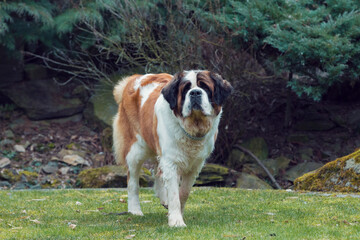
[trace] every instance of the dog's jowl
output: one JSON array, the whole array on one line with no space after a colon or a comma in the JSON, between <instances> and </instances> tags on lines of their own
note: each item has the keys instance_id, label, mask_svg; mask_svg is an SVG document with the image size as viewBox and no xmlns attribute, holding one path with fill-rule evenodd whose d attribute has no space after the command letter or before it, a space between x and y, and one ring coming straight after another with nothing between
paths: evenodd
<instances>
[{"instance_id":1,"label":"dog's jowl","mask_svg":"<svg viewBox=\"0 0 360 240\"><path fill-rule=\"evenodd\" d=\"M186 226L183 219L184 208L192 186L206 159L213 150L222 111L222 104L232 91L231 85L218 74L208 71L192 70L177 73L173 76L165 73L159 74L133 75L122 80L114 87L114 97L119 106L118 111L114 119L113 125L114 151L117 163L126 165L128 169L128 211L135 215L142 215L139 198L139 176L141 167L145 160L151 159L155 164L155 191L160 200L161 204L168 207L168 225L177 227Z\"/></svg>"}]
</instances>

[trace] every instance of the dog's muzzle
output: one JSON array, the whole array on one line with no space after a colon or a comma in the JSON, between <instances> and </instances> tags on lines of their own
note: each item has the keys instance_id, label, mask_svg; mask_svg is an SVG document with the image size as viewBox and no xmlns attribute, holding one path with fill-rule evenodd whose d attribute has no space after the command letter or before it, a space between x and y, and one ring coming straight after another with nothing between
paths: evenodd
<instances>
[{"instance_id":1,"label":"dog's muzzle","mask_svg":"<svg viewBox=\"0 0 360 240\"><path fill-rule=\"evenodd\" d=\"M202 110L201 104L202 102L202 91L198 89L195 89L189 92L190 97L191 109L196 110Z\"/></svg>"}]
</instances>

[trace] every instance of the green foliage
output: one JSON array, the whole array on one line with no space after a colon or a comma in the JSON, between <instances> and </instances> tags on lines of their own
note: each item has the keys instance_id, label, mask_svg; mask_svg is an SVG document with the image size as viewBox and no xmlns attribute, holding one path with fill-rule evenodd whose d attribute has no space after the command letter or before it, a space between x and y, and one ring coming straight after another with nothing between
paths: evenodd
<instances>
[{"instance_id":1,"label":"green foliage","mask_svg":"<svg viewBox=\"0 0 360 240\"><path fill-rule=\"evenodd\" d=\"M64 1L62 5L53 0L0 1L0 44L11 50L16 50L16 46L24 42L41 44L49 47L49 58L58 64L49 66L61 71L73 74L74 78L91 79L101 79L114 73L119 69L141 67L148 71L167 71L172 72L185 68L202 68L219 69L219 64L229 68L225 58L215 63L209 54L216 55L209 46L249 53L269 70L280 74L289 72L292 77L287 85L300 96L304 93L318 101L329 87L338 82L348 81L353 82L359 80L360 68L360 3L356 0L326 0L322 1L308 0L281 0L253 1L237 0L221 1L199 0L194 1L128 0Z\"/></svg>"}]
</instances>

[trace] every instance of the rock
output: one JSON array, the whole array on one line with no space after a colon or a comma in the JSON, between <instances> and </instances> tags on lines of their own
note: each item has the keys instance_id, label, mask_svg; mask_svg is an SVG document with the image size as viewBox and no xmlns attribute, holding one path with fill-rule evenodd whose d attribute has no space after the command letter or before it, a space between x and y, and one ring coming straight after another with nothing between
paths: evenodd
<instances>
[{"instance_id":1,"label":"rock","mask_svg":"<svg viewBox=\"0 0 360 240\"><path fill-rule=\"evenodd\" d=\"M235 184L236 180L236 176L235 176L237 172L226 167L220 165L214 164L206 164L203 168L198 177L196 180L195 185L198 186L231 186Z\"/></svg>"},{"instance_id":2,"label":"rock","mask_svg":"<svg viewBox=\"0 0 360 240\"><path fill-rule=\"evenodd\" d=\"M63 156L70 155L77 155L83 158L85 158L86 154L85 152L76 150L61 149L59 153L56 155L61 158L61 159L65 157Z\"/></svg>"},{"instance_id":3,"label":"rock","mask_svg":"<svg viewBox=\"0 0 360 240\"><path fill-rule=\"evenodd\" d=\"M295 133L290 135L289 135L287 139L290 143L303 144L308 143L310 139L309 138L308 136L304 134Z\"/></svg>"},{"instance_id":4,"label":"rock","mask_svg":"<svg viewBox=\"0 0 360 240\"><path fill-rule=\"evenodd\" d=\"M103 153L96 153L98 154L94 154L91 159L92 159L94 163L97 163L94 165L98 165L101 164L105 162L105 154Z\"/></svg>"},{"instance_id":5,"label":"rock","mask_svg":"<svg viewBox=\"0 0 360 240\"><path fill-rule=\"evenodd\" d=\"M273 189L270 185L259 178L253 175L252 175L245 173L240 173L240 176L238 177L236 186L237 188L252 189Z\"/></svg>"},{"instance_id":6,"label":"rock","mask_svg":"<svg viewBox=\"0 0 360 240\"><path fill-rule=\"evenodd\" d=\"M68 173L70 169L70 167L63 167L59 169L59 172L63 175L69 174Z\"/></svg>"},{"instance_id":7,"label":"rock","mask_svg":"<svg viewBox=\"0 0 360 240\"><path fill-rule=\"evenodd\" d=\"M67 163L69 165L75 166L80 165L90 166L90 163L86 160L80 156L78 155L65 155L62 159L61 161Z\"/></svg>"},{"instance_id":8,"label":"rock","mask_svg":"<svg viewBox=\"0 0 360 240\"><path fill-rule=\"evenodd\" d=\"M308 147L303 147L305 148L300 148L298 152L300 155L300 159L304 161L304 162L308 162L312 161L313 153L313 149Z\"/></svg>"},{"instance_id":9,"label":"rock","mask_svg":"<svg viewBox=\"0 0 360 240\"><path fill-rule=\"evenodd\" d=\"M326 164L320 168L312 172L306 174L296 179L294 183L295 190L322 191L350 192L360 192L360 149L351 154L335 160Z\"/></svg>"},{"instance_id":10,"label":"rock","mask_svg":"<svg viewBox=\"0 0 360 240\"><path fill-rule=\"evenodd\" d=\"M5 131L4 130L4 134L5 138L10 139L14 139L15 136L13 132L9 129Z\"/></svg>"},{"instance_id":11,"label":"rock","mask_svg":"<svg viewBox=\"0 0 360 240\"><path fill-rule=\"evenodd\" d=\"M323 164L315 162L303 162L305 163L301 163L293 167L289 170L287 171L286 175L286 179L293 182L295 179L301 176L306 173L310 172L323 166Z\"/></svg>"},{"instance_id":12,"label":"rock","mask_svg":"<svg viewBox=\"0 0 360 240\"><path fill-rule=\"evenodd\" d=\"M0 190L1 188L10 189L11 188L11 184L9 182L5 181L0 181Z\"/></svg>"},{"instance_id":13,"label":"rock","mask_svg":"<svg viewBox=\"0 0 360 240\"><path fill-rule=\"evenodd\" d=\"M39 80L25 81L11 86L3 90L3 93L11 99L16 105L25 110L29 118L36 120L70 116L81 112L85 106L81 100L77 98L64 98L62 88L52 79L45 79L43 80Z\"/></svg>"},{"instance_id":14,"label":"rock","mask_svg":"<svg viewBox=\"0 0 360 240\"><path fill-rule=\"evenodd\" d=\"M0 141L0 147L4 147L13 145L16 143L12 140L8 139L3 139L5 140Z\"/></svg>"},{"instance_id":15,"label":"rock","mask_svg":"<svg viewBox=\"0 0 360 240\"><path fill-rule=\"evenodd\" d=\"M94 168L81 171L77 179L80 187L85 188L102 188L123 187L127 187L127 171L126 167L120 166L105 166L98 168ZM153 179L149 170L143 168L140 175L140 186L147 187L152 186L153 182Z\"/></svg>"},{"instance_id":16,"label":"rock","mask_svg":"<svg viewBox=\"0 0 360 240\"><path fill-rule=\"evenodd\" d=\"M288 166L291 160L285 157L279 157L275 159L269 159L261 161L264 165L269 171L273 176L278 176L280 170L285 170ZM264 169L260 167L257 163L248 163L243 165L243 172L244 172L262 177L266 177L268 176Z\"/></svg>"},{"instance_id":17,"label":"rock","mask_svg":"<svg viewBox=\"0 0 360 240\"><path fill-rule=\"evenodd\" d=\"M265 140L264 139L260 137L255 137L257 138L252 138L246 141L242 144L240 145L242 146L249 150L256 156L261 160L264 160L268 158L269 150L268 152L268 147ZM241 151L237 149L233 149L229 157L227 162L229 167L233 169L241 169L244 164L247 163L254 163L254 161L252 158Z\"/></svg>"},{"instance_id":18,"label":"rock","mask_svg":"<svg viewBox=\"0 0 360 240\"><path fill-rule=\"evenodd\" d=\"M47 70L43 65L35 64L27 64L24 66L24 70L25 76L27 79L27 80L31 80L46 79L47 77Z\"/></svg>"},{"instance_id":19,"label":"rock","mask_svg":"<svg viewBox=\"0 0 360 240\"><path fill-rule=\"evenodd\" d=\"M107 91L99 91L92 97L90 99L84 111L84 116L88 123L96 127L104 128L112 126L112 120L118 110L118 106L115 101L111 90L110 89Z\"/></svg>"},{"instance_id":20,"label":"rock","mask_svg":"<svg viewBox=\"0 0 360 240\"><path fill-rule=\"evenodd\" d=\"M10 165L11 163L10 159L9 159L5 157L1 159L0 162L0 168L4 168Z\"/></svg>"},{"instance_id":21,"label":"rock","mask_svg":"<svg viewBox=\"0 0 360 240\"><path fill-rule=\"evenodd\" d=\"M100 136L101 143L104 150L110 152L112 151L113 141L112 132L112 128L108 127L102 131L102 132Z\"/></svg>"},{"instance_id":22,"label":"rock","mask_svg":"<svg viewBox=\"0 0 360 240\"><path fill-rule=\"evenodd\" d=\"M298 131L326 131L336 127L336 124L332 121L328 119L313 119L315 120L308 119L310 120L305 119L298 122L294 125L294 129Z\"/></svg>"},{"instance_id":23,"label":"rock","mask_svg":"<svg viewBox=\"0 0 360 240\"><path fill-rule=\"evenodd\" d=\"M14 145L14 150L21 153L25 153L26 151L24 147L25 146L19 145Z\"/></svg>"},{"instance_id":24,"label":"rock","mask_svg":"<svg viewBox=\"0 0 360 240\"><path fill-rule=\"evenodd\" d=\"M56 172L58 170L58 166L57 162L54 162L53 161L49 162L46 166L45 165L42 169L43 172L47 174L51 174Z\"/></svg>"},{"instance_id":25,"label":"rock","mask_svg":"<svg viewBox=\"0 0 360 240\"><path fill-rule=\"evenodd\" d=\"M22 182L18 182L14 184L12 188L14 190L22 190L27 188L26 184Z\"/></svg>"}]
</instances>

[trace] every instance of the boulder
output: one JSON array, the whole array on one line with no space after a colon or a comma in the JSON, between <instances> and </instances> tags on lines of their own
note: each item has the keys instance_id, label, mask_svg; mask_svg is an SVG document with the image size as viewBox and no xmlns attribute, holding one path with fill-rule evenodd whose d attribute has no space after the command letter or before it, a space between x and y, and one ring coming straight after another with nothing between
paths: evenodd
<instances>
[{"instance_id":1,"label":"boulder","mask_svg":"<svg viewBox=\"0 0 360 240\"><path fill-rule=\"evenodd\" d=\"M98 91L95 95L91 97L87 104L86 108L84 111L84 116L87 122L91 124L95 128L97 127L104 128L112 126L112 120L116 113L117 113L118 107L115 101L111 90Z\"/></svg>"},{"instance_id":2,"label":"boulder","mask_svg":"<svg viewBox=\"0 0 360 240\"><path fill-rule=\"evenodd\" d=\"M249 150L256 156L261 160L264 160L268 158L269 150L268 152L268 147L266 142L263 138L259 137L255 137L248 140L240 145ZM253 163L254 161L251 157L241 151L237 149L233 149L228 159L228 166L233 169L241 169L244 164L247 163Z\"/></svg>"},{"instance_id":3,"label":"boulder","mask_svg":"<svg viewBox=\"0 0 360 240\"><path fill-rule=\"evenodd\" d=\"M286 174L286 179L293 182L295 179L301 176L306 173L310 172L323 166L323 164L316 162L305 162L297 165L288 170Z\"/></svg>"},{"instance_id":4,"label":"boulder","mask_svg":"<svg viewBox=\"0 0 360 240\"><path fill-rule=\"evenodd\" d=\"M236 174L237 172L227 167L215 164L206 164L203 168L198 177L195 183L195 185L200 186L233 186L236 181Z\"/></svg>"},{"instance_id":5,"label":"boulder","mask_svg":"<svg viewBox=\"0 0 360 240\"><path fill-rule=\"evenodd\" d=\"M16 105L25 110L29 118L36 120L70 116L80 112L84 109L85 105L79 98L65 98L63 91L55 81L51 79L45 79L41 80L24 81L10 86L2 90L4 94L10 98Z\"/></svg>"},{"instance_id":6,"label":"boulder","mask_svg":"<svg viewBox=\"0 0 360 240\"><path fill-rule=\"evenodd\" d=\"M360 192L360 149L351 154L337 159L333 161L326 164L320 168L312 172L306 174L296 179L294 183L294 188L297 190L320 191L352 192Z\"/></svg>"},{"instance_id":7,"label":"boulder","mask_svg":"<svg viewBox=\"0 0 360 240\"><path fill-rule=\"evenodd\" d=\"M263 160L262 162L264 165L270 172L273 176L278 176L280 171L281 170L285 170L288 166L291 160L285 157L282 156L275 159L271 159ZM262 177L266 177L268 176L264 170L264 169L260 167L257 163L248 163L243 166L243 172L256 175Z\"/></svg>"},{"instance_id":8,"label":"boulder","mask_svg":"<svg viewBox=\"0 0 360 240\"><path fill-rule=\"evenodd\" d=\"M105 166L98 168L94 168L81 171L79 175L77 180L80 187L85 188L104 188L123 187L127 187L127 171L126 167L120 166ZM153 185L153 179L149 170L145 168L142 168L140 179L140 185L144 187L148 187Z\"/></svg>"},{"instance_id":9,"label":"boulder","mask_svg":"<svg viewBox=\"0 0 360 240\"><path fill-rule=\"evenodd\" d=\"M238 177L236 186L237 188L252 189L273 189L270 185L256 176L245 173L240 173L239 177Z\"/></svg>"}]
</instances>

